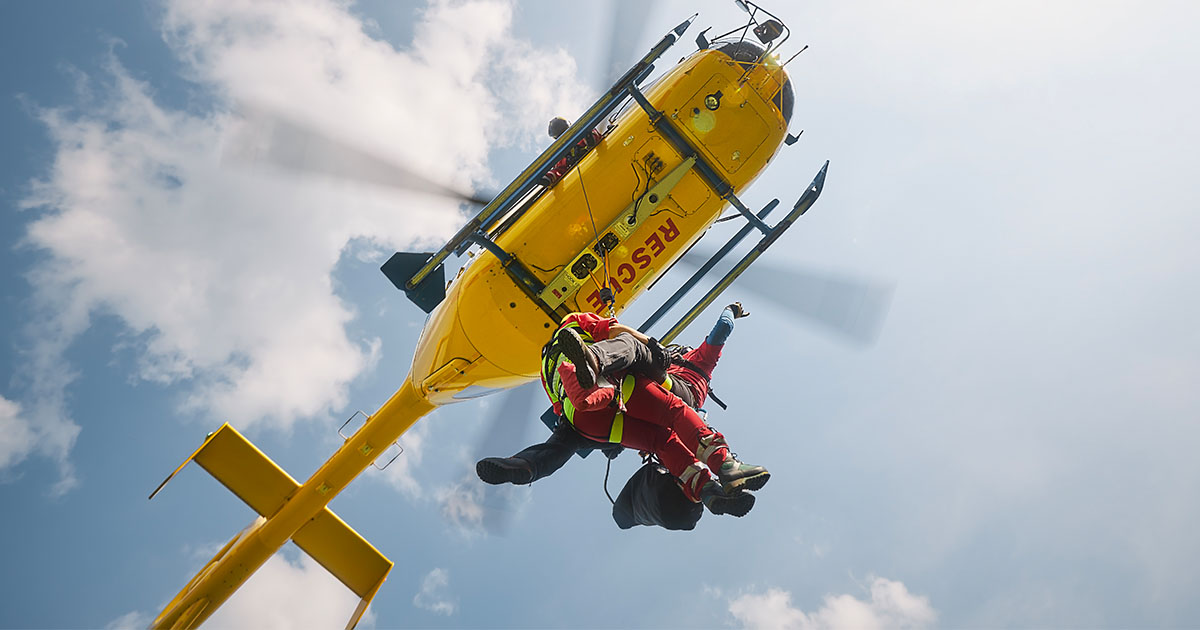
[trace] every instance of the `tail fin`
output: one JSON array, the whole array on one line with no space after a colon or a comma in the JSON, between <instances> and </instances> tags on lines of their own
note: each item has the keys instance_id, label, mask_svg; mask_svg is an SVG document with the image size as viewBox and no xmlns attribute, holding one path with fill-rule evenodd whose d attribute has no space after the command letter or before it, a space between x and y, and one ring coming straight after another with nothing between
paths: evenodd
<instances>
[{"instance_id":1,"label":"tail fin","mask_svg":"<svg viewBox=\"0 0 1200 630\"><path fill-rule=\"evenodd\" d=\"M423 253L396 252L381 266L381 270L397 289L404 291L409 299L429 314L445 297L446 282L444 265L440 264L413 289L407 288L407 283L427 262L433 254Z\"/></svg>"},{"instance_id":2,"label":"tail fin","mask_svg":"<svg viewBox=\"0 0 1200 630\"><path fill-rule=\"evenodd\" d=\"M217 431L209 435L203 444L151 494L151 498L190 461L195 461L265 519L269 519L301 485L230 425L226 423ZM393 563L326 507L297 531L291 540L362 599L347 626L348 630L356 625L391 570ZM160 619L174 617L166 610ZM192 627L186 620L184 627ZM222 552L212 562L219 560Z\"/></svg>"}]
</instances>

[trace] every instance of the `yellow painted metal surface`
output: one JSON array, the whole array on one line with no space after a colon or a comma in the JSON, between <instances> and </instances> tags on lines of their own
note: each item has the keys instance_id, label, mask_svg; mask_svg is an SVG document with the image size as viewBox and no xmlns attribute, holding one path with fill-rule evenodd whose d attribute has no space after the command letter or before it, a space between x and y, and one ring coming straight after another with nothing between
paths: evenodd
<instances>
[{"instance_id":1,"label":"yellow painted metal surface","mask_svg":"<svg viewBox=\"0 0 1200 630\"><path fill-rule=\"evenodd\" d=\"M336 577L359 597L364 597L375 589L383 582L394 564L330 510L326 508L293 536L293 542Z\"/></svg>"},{"instance_id":2,"label":"yellow painted metal surface","mask_svg":"<svg viewBox=\"0 0 1200 630\"><path fill-rule=\"evenodd\" d=\"M207 440L205 446L194 456L194 460L220 482L259 514L268 517L274 514L300 485L289 475L230 425L225 424Z\"/></svg>"}]
</instances>

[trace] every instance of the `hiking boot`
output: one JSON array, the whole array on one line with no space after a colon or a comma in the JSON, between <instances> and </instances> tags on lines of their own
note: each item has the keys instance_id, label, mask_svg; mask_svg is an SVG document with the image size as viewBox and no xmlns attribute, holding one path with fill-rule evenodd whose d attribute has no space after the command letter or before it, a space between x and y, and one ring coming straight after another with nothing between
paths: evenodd
<instances>
[{"instance_id":1,"label":"hiking boot","mask_svg":"<svg viewBox=\"0 0 1200 630\"><path fill-rule=\"evenodd\" d=\"M576 378L580 386L585 389L589 389L596 385L596 377L599 373L599 365L598 360L579 335L571 328L562 328L557 335L559 348L566 357L575 367Z\"/></svg>"},{"instance_id":2,"label":"hiking boot","mask_svg":"<svg viewBox=\"0 0 1200 630\"><path fill-rule=\"evenodd\" d=\"M687 467L678 478L685 496L691 501L704 504L709 511L715 514L730 514L737 517L744 516L754 506L755 496L741 490L727 491L718 481L714 480L709 470L700 466L698 462Z\"/></svg>"},{"instance_id":3,"label":"hiking boot","mask_svg":"<svg viewBox=\"0 0 1200 630\"><path fill-rule=\"evenodd\" d=\"M503 458L490 457L478 461L476 465L476 472L480 479L486 483L494 485L509 483L520 485L532 483L533 479L533 472L530 463L523 459L515 457Z\"/></svg>"},{"instance_id":4,"label":"hiking boot","mask_svg":"<svg viewBox=\"0 0 1200 630\"><path fill-rule=\"evenodd\" d=\"M764 467L742 463L728 448L723 436L718 431L700 437L697 457L707 465L716 475L726 490L760 490L770 478L770 474Z\"/></svg>"},{"instance_id":5,"label":"hiking boot","mask_svg":"<svg viewBox=\"0 0 1200 630\"><path fill-rule=\"evenodd\" d=\"M728 491L715 481L709 481L700 489L700 497L702 502L709 511L716 515L729 514L736 517L742 517L751 510L755 502L755 496L743 490Z\"/></svg>"},{"instance_id":6,"label":"hiking boot","mask_svg":"<svg viewBox=\"0 0 1200 630\"><path fill-rule=\"evenodd\" d=\"M761 489L769 481L770 473L764 467L746 464L738 460L731 454L721 465L716 472L718 478L726 489L740 489L753 491Z\"/></svg>"}]
</instances>

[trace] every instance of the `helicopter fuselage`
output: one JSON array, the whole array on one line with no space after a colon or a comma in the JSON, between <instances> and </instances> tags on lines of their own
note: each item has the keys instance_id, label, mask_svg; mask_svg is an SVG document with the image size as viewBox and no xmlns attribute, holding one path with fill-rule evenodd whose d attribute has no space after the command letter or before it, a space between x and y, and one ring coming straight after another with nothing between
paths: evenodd
<instances>
[{"instance_id":1,"label":"helicopter fuselage","mask_svg":"<svg viewBox=\"0 0 1200 630\"><path fill-rule=\"evenodd\" d=\"M347 626L353 628L393 564L327 509L327 504L409 428L436 407L537 379L541 349L565 314L576 310L619 314L696 242L729 204L727 193L749 185L777 153L786 135L791 96L786 73L770 55L755 63L735 60L718 48L695 52L643 91L646 102L663 118L656 120L644 105L632 105L617 116L599 144L513 220L491 233L496 245L517 260L546 288L538 295L516 282L493 251L481 250L450 282L444 299L432 310L417 344L411 370L398 390L303 485L296 482L228 425L212 435L192 457L261 514L212 558L152 623L153 628L193 628L205 620L288 540L294 540L364 599ZM729 187L724 193L713 186L713 173ZM605 303L603 287L612 291L613 303Z\"/></svg>"}]
</instances>

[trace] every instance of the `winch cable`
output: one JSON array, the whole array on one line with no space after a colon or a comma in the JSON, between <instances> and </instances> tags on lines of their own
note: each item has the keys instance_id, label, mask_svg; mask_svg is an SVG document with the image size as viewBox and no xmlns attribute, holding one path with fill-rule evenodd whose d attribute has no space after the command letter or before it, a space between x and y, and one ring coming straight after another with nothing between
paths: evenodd
<instances>
[{"instance_id":1,"label":"winch cable","mask_svg":"<svg viewBox=\"0 0 1200 630\"><path fill-rule=\"evenodd\" d=\"M599 253L604 265L604 282L600 286L601 298L608 308L608 313L609 317L615 316L615 298L611 289L608 284L611 277L608 263L607 250L600 241L600 237L598 231L590 205L581 171L577 168L576 170L583 195L596 242L600 246L597 253ZM594 276L592 276L593 282L595 282Z\"/></svg>"}]
</instances>

